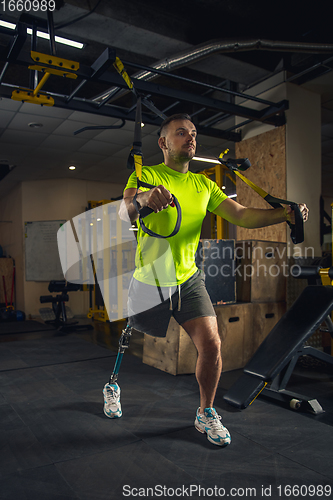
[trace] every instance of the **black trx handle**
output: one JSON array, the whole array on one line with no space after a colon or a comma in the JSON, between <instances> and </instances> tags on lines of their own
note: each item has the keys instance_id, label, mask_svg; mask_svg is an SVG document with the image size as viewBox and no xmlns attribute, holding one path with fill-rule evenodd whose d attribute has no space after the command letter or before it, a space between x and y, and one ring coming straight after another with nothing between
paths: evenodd
<instances>
[{"instance_id":1,"label":"black trx handle","mask_svg":"<svg viewBox=\"0 0 333 500\"><path fill-rule=\"evenodd\" d=\"M287 223L291 229L290 236L294 244L302 243L304 240L304 221L302 216L301 211L297 203L277 198L276 198L268 194L263 198L274 208L282 208L281 203L286 204L290 206L294 212L295 218L295 224L292 224L289 220Z\"/></svg>"},{"instance_id":2,"label":"black trx handle","mask_svg":"<svg viewBox=\"0 0 333 500\"><path fill-rule=\"evenodd\" d=\"M290 205L294 212L295 218L295 224L288 223L291 228L291 233L290 235L292 240L294 244L302 243L304 240L304 222L302 214L298 204L294 203Z\"/></svg>"},{"instance_id":3,"label":"black trx handle","mask_svg":"<svg viewBox=\"0 0 333 500\"><path fill-rule=\"evenodd\" d=\"M175 226L173 230L169 235L165 236L159 234L154 232L148 228L146 226L143 221L143 218L155 211L149 207L145 207L139 208L138 204L136 199L138 192L137 192L133 199L133 203L136 209L139 214L139 222L141 227L144 232L150 236L158 238L169 238L177 234L180 228L182 215L181 212L181 208L177 199L173 194L173 201L176 207L177 211L177 218ZM157 186L155 186L137 179L138 187L143 187L151 189Z\"/></svg>"}]
</instances>

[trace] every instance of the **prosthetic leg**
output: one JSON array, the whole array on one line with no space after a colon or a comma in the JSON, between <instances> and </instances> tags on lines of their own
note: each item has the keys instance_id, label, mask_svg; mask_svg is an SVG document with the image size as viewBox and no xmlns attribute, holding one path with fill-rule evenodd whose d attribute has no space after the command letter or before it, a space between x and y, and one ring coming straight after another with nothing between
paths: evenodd
<instances>
[{"instance_id":1,"label":"prosthetic leg","mask_svg":"<svg viewBox=\"0 0 333 500\"><path fill-rule=\"evenodd\" d=\"M130 339L132 332L132 328L128 323L126 327L122 332L119 342L118 352L113 371L110 377L109 382L105 385L103 390L104 400L104 414L109 418L118 418L122 416L122 412L120 400L120 396L121 390L117 383L118 376L121 363L123 355L125 351L129 346Z\"/></svg>"},{"instance_id":2,"label":"prosthetic leg","mask_svg":"<svg viewBox=\"0 0 333 500\"><path fill-rule=\"evenodd\" d=\"M118 352L116 360L113 371L110 377L109 384L115 384L118 378L118 375L123 355L125 351L129 346L130 339L132 332L132 327L127 324L126 328L123 330L119 341L119 345Z\"/></svg>"}]
</instances>

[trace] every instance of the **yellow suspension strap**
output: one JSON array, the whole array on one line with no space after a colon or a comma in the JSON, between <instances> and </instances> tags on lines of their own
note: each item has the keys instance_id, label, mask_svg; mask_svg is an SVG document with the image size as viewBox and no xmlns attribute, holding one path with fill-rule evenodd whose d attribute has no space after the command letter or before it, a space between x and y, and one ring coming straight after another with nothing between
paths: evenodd
<instances>
[{"instance_id":1,"label":"yellow suspension strap","mask_svg":"<svg viewBox=\"0 0 333 500\"><path fill-rule=\"evenodd\" d=\"M141 96L137 97L136 110L135 124L134 131L134 137L132 147L128 159L127 164L127 168L132 170L135 169L136 174L138 181L141 181L142 173L143 158L142 149L142 135L141 131L142 127L142 115Z\"/></svg>"},{"instance_id":2,"label":"yellow suspension strap","mask_svg":"<svg viewBox=\"0 0 333 500\"><path fill-rule=\"evenodd\" d=\"M135 91L134 86L134 85L126 71L124 66L122 62L119 58L120 57L116 57L114 62L113 65L120 75L124 79L130 90Z\"/></svg>"},{"instance_id":3,"label":"yellow suspension strap","mask_svg":"<svg viewBox=\"0 0 333 500\"><path fill-rule=\"evenodd\" d=\"M142 150L141 127L142 120L141 103L141 97L137 95L137 93L133 83L125 69L123 63L117 56L113 65L117 71L124 80L129 88L135 95L137 99L136 113L134 135L134 139L130 154L128 158L127 167L132 170L135 169L138 181L141 181L143 159Z\"/></svg>"},{"instance_id":4,"label":"yellow suspension strap","mask_svg":"<svg viewBox=\"0 0 333 500\"><path fill-rule=\"evenodd\" d=\"M137 192L133 199L133 203L139 215L139 222L143 231L150 236L158 238L169 238L177 234L180 228L182 215L181 214L181 208L177 199L174 195L172 195L174 204L177 210L177 219L173 231L168 235L163 236L150 230L144 223L143 218L152 213L152 209L148 207L139 207L136 198L140 187L151 189L157 186L155 186L142 181L142 166L143 162L142 145L142 101L152 111L159 116L166 118L146 97L139 96L135 89L134 85L126 71L123 64L117 56L113 65L115 68L125 81L130 90L134 93L137 99L134 135L133 144L127 162L127 168L132 170L135 169L137 180Z\"/></svg>"},{"instance_id":5,"label":"yellow suspension strap","mask_svg":"<svg viewBox=\"0 0 333 500\"><path fill-rule=\"evenodd\" d=\"M133 199L133 203L139 215L139 222L143 231L150 236L158 238L169 238L178 233L181 223L181 208L176 197L173 194L173 203L177 210L177 218L175 226L172 232L168 235L163 236L150 230L144 223L143 218L152 213L152 209L148 207L139 207L136 199L138 194L138 191L140 187L151 189L157 186L152 185L141 180L142 172L142 158L143 158L141 150L142 143L141 136L142 110L141 101L141 97L137 98L136 114L134 138L133 145L129 157L127 167L133 169L133 163L134 164L137 177L137 192Z\"/></svg>"},{"instance_id":6,"label":"yellow suspension strap","mask_svg":"<svg viewBox=\"0 0 333 500\"><path fill-rule=\"evenodd\" d=\"M240 159L233 159L229 158L226 160L222 160L223 156L229 151L228 149L219 155L219 161L224 165L231 170L244 182L274 208L282 208L282 204L290 205L295 214L295 225L288 221L287 222L291 229L291 238L294 244L302 243L304 240L304 221L299 207L297 203L274 197L256 185L239 172L239 170L246 171L251 165L248 158Z\"/></svg>"}]
</instances>

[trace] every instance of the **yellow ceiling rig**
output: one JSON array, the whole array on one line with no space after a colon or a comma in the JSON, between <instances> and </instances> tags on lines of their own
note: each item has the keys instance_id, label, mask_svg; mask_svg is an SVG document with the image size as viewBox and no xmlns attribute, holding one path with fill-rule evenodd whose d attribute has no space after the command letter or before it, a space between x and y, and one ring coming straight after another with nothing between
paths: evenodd
<instances>
[{"instance_id":1,"label":"yellow ceiling rig","mask_svg":"<svg viewBox=\"0 0 333 500\"><path fill-rule=\"evenodd\" d=\"M66 78L76 79L77 77L76 70L77 72L80 66L78 62L34 51L31 51L31 58L36 64L28 66L30 70L36 70L44 74L35 89L17 89L13 91L11 97L13 100L48 106L54 106L54 99L45 92L41 93L41 90L51 74L54 75Z\"/></svg>"}]
</instances>

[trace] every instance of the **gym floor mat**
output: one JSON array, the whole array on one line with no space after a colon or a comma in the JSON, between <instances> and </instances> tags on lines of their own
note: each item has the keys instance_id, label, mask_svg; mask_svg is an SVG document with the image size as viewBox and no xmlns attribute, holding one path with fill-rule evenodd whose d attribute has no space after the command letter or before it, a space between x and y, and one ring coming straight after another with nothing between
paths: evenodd
<instances>
[{"instance_id":1,"label":"gym floor mat","mask_svg":"<svg viewBox=\"0 0 333 500\"><path fill-rule=\"evenodd\" d=\"M23 333L27 333L44 331L55 330L53 326L47 324L32 320L25 320L27 321L17 322L13 321L5 322L0 322L0 334Z\"/></svg>"},{"instance_id":2,"label":"gym floor mat","mask_svg":"<svg viewBox=\"0 0 333 500\"><path fill-rule=\"evenodd\" d=\"M0 374L0 497L9 500L26 499L43 500L114 500L146 494L150 498L168 498L161 491L183 499L192 491L192 497L201 498L219 498L212 495L215 487L225 496L244 497L248 487L256 498L284 498L284 487L289 492L288 485L302 485L302 493L323 492L323 488L333 488L333 473L328 464L333 462L333 409L328 409L326 422L259 400L244 411L235 410L223 401L225 390L236 374L228 372L222 374L215 405L232 437L232 444L224 449L210 444L204 435L195 430L193 423L199 400L195 375L171 375L144 364L139 357L125 353L119 377L123 414L122 419L109 419L104 415L102 390L113 368L116 351L93 343L93 334L89 342L76 333L65 336L0 342L1 369ZM332 379L326 372L323 389L331 389ZM315 384L322 385L318 377Z\"/></svg>"}]
</instances>

